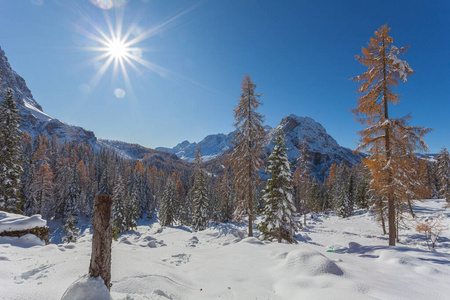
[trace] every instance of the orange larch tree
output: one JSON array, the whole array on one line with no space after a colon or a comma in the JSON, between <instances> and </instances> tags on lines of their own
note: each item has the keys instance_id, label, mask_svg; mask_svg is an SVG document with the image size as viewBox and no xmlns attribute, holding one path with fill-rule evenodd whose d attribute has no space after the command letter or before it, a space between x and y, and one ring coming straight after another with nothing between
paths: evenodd
<instances>
[{"instance_id":1,"label":"orange larch tree","mask_svg":"<svg viewBox=\"0 0 450 300\"><path fill-rule=\"evenodd\" d=\"M263 126L264 116L257 111L258 107L263 104L260 100L261 94L255 94L256 85L247 73L241 83L241 88L242 92L237 106L234 110L236 132L234 138L234 151L230 154L229 161L234 173L234 181L237 189L236 202L236 208L234 214L235 220L241 221L247 214L249 223L248 228L248 235L253 237L253 216L254 212L253 205L256 199L256 191L258 187L260 178L258 173L263 165L262 154L263 156L263 141L265 138L265 132Z\"/></svg>"},{"instance_id":2,"label":"orange larch tree","mask_svg":"<svg viewBox=\"0 0 450 300\"><path fill-rule=\"evenodd\" d=\"M407 122L411 119L410 115L397 119L389 117L389 103L396 104L400 101L400 96L392 91L401 81L406 82L408 76L413 75L413 70L406 61L400 60L398 56L404 54L409 47L398 48L392 44L393 38L389 36L390 29L385 25L375 31L375 37L371 37L367 47L362 48L363 55L355 57L361 64L367 67L367 72L352 79L361 83L358 89L359 96L357 108L353 110L359 122L367 127L360 132L361 144L357 150L366 150L370 155L362 161L370 169L372 179L370 183L382 199L386 199L388 208L389 245L395 245L396 235L396 201L400 201L399 197L404 195L406 186L411 186L411 181L415 181L414 171L411 167L410 162L416 150L428 150L422 136L431 130L429 128L409 126Z\"/></svg>"}]
</instances>

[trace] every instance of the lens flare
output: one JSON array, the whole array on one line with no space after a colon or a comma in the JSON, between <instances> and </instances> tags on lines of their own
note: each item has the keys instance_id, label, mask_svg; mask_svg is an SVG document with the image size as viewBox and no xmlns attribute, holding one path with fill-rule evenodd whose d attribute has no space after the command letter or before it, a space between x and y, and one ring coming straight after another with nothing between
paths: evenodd
<instances>
[{"instance_id":1,"label":"lens flare","mask_svg":"<svg viewBox=\"0 0 450 300\"><path fill-rule=\"evenodd\" d=\"M99 8L106 10L111 9L113 6L113 2L110 0L91 0L91 3L98 7Z\"/></svg>"},{"instance_id":2,"label":"lens flare","mask_svg":"<svg viewBox=\"0 0 450 300\"><path fill-rule=\"evenodd\" d=\"M118 88L114 90L114 94L116 97L117 98L124 98L126 96L126 92L122 89Z\"/></svg>"}]
</instances>

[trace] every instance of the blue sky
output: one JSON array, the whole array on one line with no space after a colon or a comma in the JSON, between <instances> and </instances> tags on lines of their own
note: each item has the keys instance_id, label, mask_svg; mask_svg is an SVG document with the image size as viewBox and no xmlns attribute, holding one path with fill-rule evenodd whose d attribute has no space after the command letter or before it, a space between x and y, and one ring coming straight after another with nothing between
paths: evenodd
<instances>
[{"instance_id":1,"label":"blue sky","mask_svg":"<svg viewBox=\"0 0 450 300\"><path fill-rule=\"evenodd\" d=\"M276 127L284 116L292 113L315 118L341 145L354 149L358 140L357 131L362 128L354 121L349 109L355 108L357 99L357 84L348 79L366 71L355 59L376 29L387 23L396 46L412 45L403 57L416 72L395 91L403 95L403 101L391 110L394 118L412 112L412 124L436 129L425 137L431 152L438 152L444 146L450 147L450 79L448 74L450 46L450 1L265 1L261 0L193 1L114 0L126 4L119 8L101 9L90 1L4 0L0 4L0 44L14 69L25 79L35 98L49 115L94 131L98 137L137 143L150 147L165 146L171 147L184 140L197 142L209 134L230 132L233 128L233 109L238 101L241 79L248 72L257 85L257 92L263 93L261 111L266 117L266 124ZM94 82L95 75L106 59L92 64L93 59L101 53L86 49L97 45L88 36L88 32L99 35L95 28L108 34L108 19L114 27L121 18L124 32L133 27L130 39L151 31L147 38L132 46L142 51L142 57L152 68L135 63L136 69L126 66L130 84L128 85L122 73L115 74L111 65L98 82ZM126 91L123 98L115 97L115 89ZM111 0L97 0L106 4Z\"/></svg>"}]
</instances>

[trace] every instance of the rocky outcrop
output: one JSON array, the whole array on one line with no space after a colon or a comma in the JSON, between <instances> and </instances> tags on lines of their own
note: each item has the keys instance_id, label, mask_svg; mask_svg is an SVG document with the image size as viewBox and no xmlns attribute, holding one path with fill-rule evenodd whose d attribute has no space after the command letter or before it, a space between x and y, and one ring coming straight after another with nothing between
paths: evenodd
<instances>
[{"instance_id":1,"label":"rocky outcrop","mask_svg":"<svg viewBox=\"0 0 450 300\"><path fill-rule=\"evenodd\" d=\"M0 102L3 97L3 92L8 88L12 88L22 118L21 125L21 129L26 131L33 136L41 134L46 134L50 136L56 135L61 141L70 141L74 140L82 142L87 142L92 144L96 142L96 138L93 132L82 128L78 126L71 125L45 114L41 106L34 98L24 79L13 70L4 52L0 47Z\"/></svg>"}]
</instances>

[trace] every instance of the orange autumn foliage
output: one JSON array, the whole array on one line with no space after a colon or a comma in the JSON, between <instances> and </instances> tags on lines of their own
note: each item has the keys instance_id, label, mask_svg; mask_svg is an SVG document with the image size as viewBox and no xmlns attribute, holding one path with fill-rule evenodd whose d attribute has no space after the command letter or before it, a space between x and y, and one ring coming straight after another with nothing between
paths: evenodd
<instances>
[{"instance_id":1,"label":"orange autumn foliage","mask_svg":"<svg viewBox=\"0 0 450 300\"><path fill-rule=\"evenodd\" d=\"M357 60L363 65L367 67L367 71L361 75L353 78L354 81L361 83L357 91L359 95L357 108L352 110L361 124L367 126L364 130L360 131L361 143L357 150L365 150L370 154L363 161L370 171L371 175L370 184L378 199L386 199L388 205L389 245L395 245L396 231L395 217L396 213L396 202L404 200L410 200L415 193L413 187L421 181L415 168L417 164L414 152L428 149L422 137L431 130L426 128L409 126L407 122L411 119L410 115L396 119L389 117L388 104L397 104L402 98L392 90L401 82L406 82L408 76L413 75L413 70L406 61L400 60L398 56L404 54L409 47L398 48L392 44L393 38L389 36L390 29L385 25L375 31L375 37L371 37L367 47L362 47L363 56L356 56Z\"/></svg>"}]
</instances>

